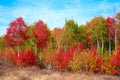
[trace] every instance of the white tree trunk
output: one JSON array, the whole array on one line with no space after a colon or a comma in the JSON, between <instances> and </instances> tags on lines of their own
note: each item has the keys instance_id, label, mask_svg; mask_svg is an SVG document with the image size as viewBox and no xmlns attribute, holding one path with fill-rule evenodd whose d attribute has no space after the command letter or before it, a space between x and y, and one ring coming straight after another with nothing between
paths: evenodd
<instances>
[{"instance_id":1,"label":"white tree trunk","mask_svg":"<svg viewBox=\"0 0 120 80\"><path fill-rule=\"evenodd\" d=\"M115 30L115 38L114 42L115 46L115 52L117 49L117 30Z\"/></svg>"},{"instance_id":2,"label":"white tree trunk","mask_svg":"<svg viewBox=\"0 0 120 80\"><path fill-rule=\"evenodd\" d=\"M100 53L100 46L98 38L97 40L97 48Z\"/></svg>"},{"instance_id":3,"label":"white tree trunk","mask_svg":"<svg viewBox=\"0 0 120 80\"><path fill-rule=\"evenodd\" d=\"M111 44L110 35L109 38L109 56L111 56Z\"/></svg>"},{"instance_id":4,"label":"white tree trunk","mask_svg":"<svg viewBox=\"0 0 120 80\"><path fill-rule=\"evenodd\" d=\"M20 46L18 44L17 48L18 46L18 58L20 55Z\"/></svg>"},{"instance_id":5,"label":"white tree trunk","mask_svg":"<svg viewBox=\"0 0 120 80\"><path fill-rule=\"evenodd\" d=\"M104 45L104 41L102 37L102 55L103 57Z\"/></svg>"}]
</instances>

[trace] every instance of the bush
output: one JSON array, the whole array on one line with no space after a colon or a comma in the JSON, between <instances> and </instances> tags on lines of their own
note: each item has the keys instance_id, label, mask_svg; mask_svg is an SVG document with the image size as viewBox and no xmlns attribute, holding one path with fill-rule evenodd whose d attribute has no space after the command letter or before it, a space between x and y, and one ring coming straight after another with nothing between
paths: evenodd
<instances>
[{"instance_id":1,"label":"bush","mask_svg":"<svg viewBox=\"0 0 120 80\"><path fill-rule=\"evenodd\" d=\"M54 67L55 68L60 70L60 69L64 70L62 69L67 69L68 67L68 65L69 61L73 59L73 56L75 52L81 52L83 50L84 46L84 45L85 44L81 43L77 45L71 45L69 49L65 52L64 52L62 48L61 50L61 48L56 51L56 52L51 55L45 57L45 63L48 63L46 64L51 63Z\"/></svg>"},{"instance_id":2,"label":"bush","mask_svg":"<svg viewBox=\"0 0 120 80\"><path fill-rule=\"evenodd\" d=\"M0 52L0 60L3 59L3 53L5 52L1 51Z\"/></svg>"},{"instance_id":3,"label":"bush","mask_svg":"<svg viewBox=\"0 0 120 80\"><path fill-rule=\"evenodd\" d=\"M21 55L17 57L16 65L19 66L31 66L36 65L37 61L37 58L35 54L29 49L25 51L23 51L19 54Z\"/></svg>"},{"instance_id":4,"label":"bush","mask_svg":"<svg viewBox=\"0 0 120 80\"><path fill-rule=\"evenodd\" d=\"M113 67L113 65L111 63L111 56L109 56L108 52L105 52L102 58L103 60L102 71L101 69L102 73L111 74L113 74L113 72L111 71Z\"/></svg>"},{"instance_id":5,"label":"bush","mask_svg":"<svg viewBox=\"0 0 120 80\"><path fill-rule=\"evenodd\" d=\"M89 72L87 71L97 72L101 71L101 68L103 63L102 59L98 54L95 48L93 48L93 46L89 49L91 50L84 50L81 52L76 52L73 57L73 60L70 61L69 64L70 69L74 71L84 71ZM95 50L92 50L93 49Z\"/></svg>"},{"instance_id":6,"label":"bush","mask_svg":"<svg viewBox=\"0 0 120 80\"><path fill-rule=\"evenodd\" d=\"M0 65L5 63L5 58L4 54L5 52L4 51L0 51Z\"/></svg>"},{"instance_id":7,"label":"bush","mask_svg":"<svg viewBox=\"0 0 120 80\"><path fill-rule=\"evenodd\" d=\"M120 48L119 46L117 50L113 52L111 60L112 64L114 66L113 70L114 68L113 73L115 74L119 74L120 76Z\"/></svg>"},{"instance_id":8,"label":"bush","mask_svg":"<svg viewBox=\"0 0 120 80\"><path fill-rule=\"evenodd\" d=\"M17 55L15 51L12 49L10 48L6 50L4 55L8 63L13 64L11 65L16 65L16 59Z\"/></svg>"}]
</instances>

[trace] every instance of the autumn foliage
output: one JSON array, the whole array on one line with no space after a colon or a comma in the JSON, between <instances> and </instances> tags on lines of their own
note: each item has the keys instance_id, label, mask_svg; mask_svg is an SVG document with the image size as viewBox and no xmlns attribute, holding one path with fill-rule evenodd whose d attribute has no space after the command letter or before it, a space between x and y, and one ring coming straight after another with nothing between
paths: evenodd
<instances>
[{"instance_id":1,"label":"autumn foliage","mask_svg":"<svg viewBox=\"0 0 120 80\"><path fill-rule=\"evenodd\" d=\"M74 71L84 71L89 72L87 71L99 72L101 69L103 63L102 58L98 55L97 51L94 47L93 44L90 48L90 50L84 49L80 52L81 51L77 51L74 55L72 60L70 60L69 65L70 69Z\"/></svg>"},{"instance_id":2,"label":"autumn foliage","mask_svg":"<svg viewBox=\"0 0 120 80\"><path fill-rule=\"evenodd\" d=\"M119 47L116 49L118 50L113 52L111 60L112 64L114 66L113 70L114 68L114 73L118 74L119 73L120 75L120 47Z\"/></svg>"},{"instance_id":3,"label":"autumn foliage","mask_svg":"<svg viewBox=\"0 0 120 80\"><path fill-rule=\"evenodd\" d=\"M13 49L9 48L9 49L5 51L5 56L8 62L12 64L16 65L16 57L17 57L16 53Z\"/></svg>"},{"instance_id":4,"label":"autumn foliage","mask_svg":"<svg viewBox=\"0 0 120 80\"><path fill-rule=\"evenodd\" d=\"M6 45L9 46L13 47L14 46L23 44L25 40L29 38L28 34L27 33L28 29L27 25L24 21L22 17L20 17L15 20L11 22L10 23L8 28L7 29L7 33L4 38L5 38L6 42Z\"/></svg>"},{"instance_id":5,"label":"autumn foliage","mask_svg":"<svg viewBox=\"0 0 120 80\"><path fill-rule=\"evenodd\" d=\"M50 33L48 29L46 24L43 24L45 23L41 20L40 20L34 24L35 28L34 27L33 33L37 41L37 43L36 43L38 48L42 50L46 47L47 43L49 40Z\"/></svg>"},{"instance_id":6,"label":"autumn foliage","mask_svg":"<svg viewBox=\"0 0 120 80\"><path fill-rule=\"evenodd\" d=\"M106 20L106 22L108 29L108 33L111 40L115 40L112 38L114 37L115 29L115 19L110 17L109 16Z\"/></svg>"},{"instance_id":7,"label":"autumn foliage","mask_svg":"<svg viewBox=\"0 0 120 80\"><path fill-rule=\"evenodd\" d=\"M85 44L81 43L77 45L71 45L69 49L65 52L64 52L62 48L59 48L57 52L56 50L56 53L53 53L52 56L46 56L45 61L45 62L49 63L47 62L50 61L52 62L54 67L57 69L63 69L68 68L68 65L69 61L73 59L73 56L76 51L82 51L84 49L84 45Z\"/></svg>"},{"instance_id":8,"label":"autumn foliage","mask_svg":"<svg viewBox=\"0 0 120 80\"><path fill-rule=\"evenodd\" d=\"M2 37L1 36L0 45L1 43L0 49L3 51L0 51L0 62L2 61L6 63L12 64L16 66L26 67L27 66L32 66L37 65L42 68L46 68L49 70L71 71L86 72L100 73L113 74L120 74L120 49L119 45L120 41L119 42L120 36L120 25L119 14L116 19L111 17L105 18L101 16L96 17L92 19L84 25L80 25L80 26L73 20L67 20L64 27L62 28L55 28L52 30L49 29L45 23L41 20L40 20L36 22L32 25L28 27L26 23L23 19L22 17L16 18L15 20L11 21L7 29L7 30L6 34ZM6 44L6 49L5 46L5 42Z\"/></svg>"},{"instance_id":9,"label":"autumn foliage","mask_svg":"<svg viewBox=\"0 0 120 80\"><path fill-rule=\"evenodd\" d=\"M19 66L31 66L36 65L37 61L37 58L35 54L29 49L28 50L22 51L21 52L20 56L18 57L16 57L16 65Z\"/></svg>"}]
</instances>

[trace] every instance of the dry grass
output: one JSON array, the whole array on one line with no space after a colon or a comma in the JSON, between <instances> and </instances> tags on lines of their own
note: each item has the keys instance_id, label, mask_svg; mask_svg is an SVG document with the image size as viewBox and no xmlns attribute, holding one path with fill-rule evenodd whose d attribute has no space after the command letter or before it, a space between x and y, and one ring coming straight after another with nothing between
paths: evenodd
<instances>
[{"instance_id":1,"label":"dry grass","mask_svg":"<svg viewBox=\"0 0 120 80\"><path fill-rule=\"evenodd\" d=\"M78 73L62 72L54 72L46 70L42 70L36 67L30 67L24 68L9 66L7 65L6 67L5 65L3 66L4 65L0 66L0 80L120 80L120 77L118 76L105 75L95 74L97 75L93 74L89 74L81 73L83 74Z\"/></svg>"}]
</instances>

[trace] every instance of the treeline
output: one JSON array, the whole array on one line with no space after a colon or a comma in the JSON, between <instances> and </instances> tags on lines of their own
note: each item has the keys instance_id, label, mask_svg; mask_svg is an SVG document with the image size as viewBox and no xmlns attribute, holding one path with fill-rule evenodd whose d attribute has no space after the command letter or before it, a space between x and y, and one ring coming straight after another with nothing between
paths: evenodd
<instances>
[{"instance_id":1,"label":"treeline","mask_svg":"<svg viewBox=\"0 0 120 80\"><path fill-rule=\"evenodd\" d=\"M12 64L16 66L31 66L36 65L40 67L41 68L45 68L51 70L62 70L84 72L106 73L109 74L120 74L120 13L118 13L113 17L109 17L105 18L101 16L95 17L85 24L83 25L79 25L73 20L66 20L63 28L55 28L52 30L49 29L45 23L41 20L40 20L36 22L32 25L27 25L25 21L20 17L10 22L5 35L0 37L0 60L2 64Z\"/></svg>"}]
</instances>

